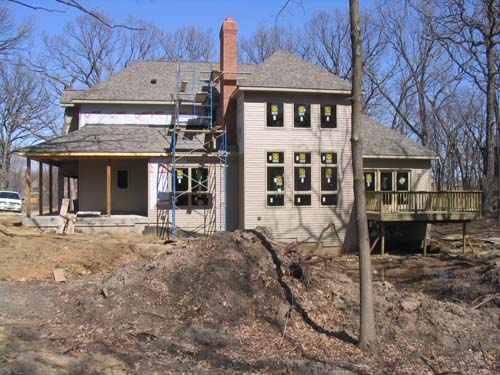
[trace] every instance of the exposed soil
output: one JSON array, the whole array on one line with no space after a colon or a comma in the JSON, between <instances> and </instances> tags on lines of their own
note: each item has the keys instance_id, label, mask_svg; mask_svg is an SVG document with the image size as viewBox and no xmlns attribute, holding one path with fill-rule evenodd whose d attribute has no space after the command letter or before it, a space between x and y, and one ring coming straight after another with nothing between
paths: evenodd
<instances>
[{"instance_id":1,"label":"exposed soil","mask_svg":"<svg viewBox=\"0 0 500 375\"><path fill-rule=\"evenodd\" d=\"M75 277L79 275L87 275L112 270L117 266L123 263L156 253L164 248L163 242L154 236L111 235L99 236L82 234L64 235L58 235L54 233L44 233L37 229L20 226L21 214L0 213L0 280L19 281L46 280L52 279L54 268L62 268L69 277Z\"/></svg>"},{"instance_id":2,"label":"exposed soil","mask_svg":"<svg viewBox=\"0 0 500 375\"><path fill-rule=\"evenodd\" d=\"M163 244L153 237L61 236L26 230L9 224L0 228L0 246L24 257L7 257L0 253L0 265L6 271L25 258L33 258L31 268L38 268L36 258L48 257L51 261L40 260L41 272L30 271L25 260L26 277L2 271L0 286L0 374L349 374L494 374L500 372L500 312L495 297L479 306L474 296L459 297L458 291L451 299L446 293L415 284L382 281L374 282L377 328L380 340L372 354L364 354L357 349L359 285L346 272L346 268L356 269L354 261L306 256L295 249L276 242L264 231L241 231L218 234L207 238L179 240L176 244ZM499 289L498 256L493 250L469 259L452 255L440 260L438 254L431 258L437 268L441 261L449 267L456 265L451 283L457 280L457 272L479 275L470 278L470 287L490 295ZM67 283L57 284L50 279L54 267L66 268ZM99 265L88 274L80 272L79 257ZM56 261L66 245L73 257L61 265ZM419 257L405 257L418 266ZM400 256L400 269L405 267L404 257ZM373 267L379 271L381 262L377 261Z\"/></svg>"}]
</instances>

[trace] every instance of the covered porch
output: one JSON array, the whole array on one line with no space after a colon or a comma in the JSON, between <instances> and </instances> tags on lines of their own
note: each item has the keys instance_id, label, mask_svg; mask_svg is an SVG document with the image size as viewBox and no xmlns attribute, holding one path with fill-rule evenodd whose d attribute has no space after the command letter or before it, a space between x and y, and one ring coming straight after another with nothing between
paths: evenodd
<instances>
[{"instance_id":1,"label":"covered porch","mask_svg":"<svg viewBox=\"0 0 500 375\"><path fill-rule=\"evenodd\" d=\"M482 191L366 191L366 199L367 217L369 221L374 221L380 223L380 233L372 245L372 249L380 242L381 253L384 257L386 236L385 229L385 223L409 222L422 223L440 223L459 222L463 223L463 249L465 253L467 241L467 223L481 218L482 206ZM426 236L423 245L423 254L427 256L427 248L428 236Z\"/></svg>"},{"instance_id":2,"label":"covered porch","mask_svg":"<svg viewBox=\"0 0 500 375\"><path fill-rule=\"evenodd\" d=\"M32 161L39 162L38 172L42 171L46 165L50 166L49 180L53 179L53 169L57 169L57 193L53 192L53 183L49 184L50 188L48 205L40 201L37 217L32 210L30 198L26 200L26 225L46 226L50 228L55 220L59 220L62 198L69 199L68 213L78 214L75 230L81 228L96 231L100 228L106 231L113 227L118 231L126 226L146 225L148 221L148 206L149 160L153 157L164 157L168 155L170 139L163 128L150 126L88 125L80 129L40 144L29 147L18 153L27 158L25 197L30 197L32 192L32 172L36 172L36 168L32 168ZM43 189L44 183L44 173L38 173L38 185ZM57 205L53 207L53 194L57 194ZM43 191L39 195L43 199Z\"/></svg>"}]
</instances>

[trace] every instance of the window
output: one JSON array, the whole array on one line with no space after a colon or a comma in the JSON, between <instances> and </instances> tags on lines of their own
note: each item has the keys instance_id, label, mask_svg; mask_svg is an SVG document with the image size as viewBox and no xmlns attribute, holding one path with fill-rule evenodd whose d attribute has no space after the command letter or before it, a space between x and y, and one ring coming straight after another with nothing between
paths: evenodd
<instances>
[{"instance_id":1,"label":"window","mask_svg":"<svg viewBox=\"0 0 500 375\"><path fill-rule=\"evenodd\" d=\"M177 168L173 176L174 179L176 206L181 207L186 207L190 206L199 207L209 207L209 192L208 194L209 187L208 168Z\"/></svg>"},{"instance_id":2,"label":"window","mask_svg":"<svg viewBox=\"0 0 500 375\"><path fill-rule=\"evenodd\" d=\"M209 195L207 194L208 190L208 168L191 168L191 206L209 206Z\"/></svg>"},{"instance_id":3,"label":"window","mask_svg":"<svg viewBox=\"0 0 500 375\"><path fill-rule=\"evenodd\" d=\"M294 152L294 205L299 206L311 206L311 193L310 195L311 187L311 152ZM308 192L308 195L303 193Z\"/></svg>"},{"instance_id":4,"label":"window","mask_svg":"<svg viewBox=\"0 0 500 375\"><path fill-rule=\"evenodd\" d=\"M281 103L267 103L267 126L270 127L283 127L283 104Z\"/></svg>"},{"instance_id":5,"label":"window","mask_svg":"<svg viewBox=\"0 0 500 375\"><path fill-rule=\"evenodd\" d=\"M308 104L295 104L294 109L294 125L295 127L306 128L310 128L311 126L310 105Z\"/></svg>"},{"instance_id":6,"label":"window","mask_svg":"<svg viewBox=\"0 0 500 375\"><path fill-rule=\"evenodd\" d=\"M267 188L266 186L267 194L267 206L284 206L284 159L284 152L267 152L267 171L266 175L267 179Z\"/></svg>"},{"instance_id":7,"label":"window","mask_svg":"<svg viewBox=\"0 0 500 375\"><path fill-rule=\"evenodd\" d=\"M408 191L409 189L409 173L405 171L406 172L396 172L396 191L401 192L397 195L398 197L398 204L408 204L408 195L409 194L403 193Z\"/></svg>"},{"instance_id":8,"label":"window","mask_svg":"<svg viewBox=\"0 0 500 375\"><path fill-rule=\"evenodd\" d=\"M364 177L365 191L375 191L375 172L371 171L369 172L364 172Z\"/></svg>"},{"instance_id":9,"label":"window","mask_svg":"<svg viewBox=\"0 0 500 375\"><path fill-rule=\"evenodd\" d=\"M380 191L390 192L392 191L401 192L405 192L409 191L409 177L410 175L408 171L380 171ZM408 194L397 194L397 198L398 204L407 204L408 200ZM384 194L383 199L383 204L391 204L393 199L393 194Z\"/></svg>"},{"instance_id":10,"label":"window","mask_svg":"<svg viewBox=\"0 0 500 375\"><path fill-rule=\"evenodd\" d=\"M322 206L333 206L337 205L338 181L337 158L337 154L332 152L328 152L324 153L321 153L321 170L320 168L321 176L321 198L320 196Z\"/></svg>"},{"instance_id":11,"label":"window","mask_svg":"<svg viewBox=\"0 0 500 375\"><path fill-rule=\"evenodd\" d=\"M320 124L321 128L336 128L337 126L336 105L322 104L321 107L321 120Z\"/></svg>"},{"instance_id":12,"label":"window","mask_svg":"<svg viewBox=\"0 0 500 375\"><path fill-rule=\"evenodd\" d=\"M267 162L273 164L283 164L284 162L284 153L282 152L268 152L267 155Z\"/></svg>"},{"instance_id":13,"label":"window","mask_svg":"<svg viewBox=\"0 0 500 375\"><path fill-rule=\"evenodd\" d=\"M392 172L380 172L380 190L383 191L391 191L393 190L392 185Z\"/></svg>"},{"instance_id":14,"label":"window","mask_svg":"<svg viewBox=\"0 0 500 375\"><path fill-rule=\"evenodd\" d=\"M397 172L396 175L396 190L399 191L408 191L409 189L409 173L407 172Z\"/></svg>"},{"instance_id":15,"label":"window","mask_svg":"<svg viewBox=\"0 0 500 375\"><path fill-rule=\"evenodd\" d=\"M128 189L128 170L117 170L117 187L120 189Z\"/></svg>"}]
</instances>

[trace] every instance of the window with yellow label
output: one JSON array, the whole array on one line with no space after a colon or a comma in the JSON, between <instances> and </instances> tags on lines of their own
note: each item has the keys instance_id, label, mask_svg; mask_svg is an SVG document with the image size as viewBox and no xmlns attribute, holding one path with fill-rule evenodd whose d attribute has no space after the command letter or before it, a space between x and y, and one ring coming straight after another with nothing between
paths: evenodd
<instances>
[{"instance_id":1,"label":"window with yellow label","mask_svg":"<svg viewBox=\"0 0 500 375\"><path fill-rule=\"evenodd\" d=\"M320 184L321 189L320 200L322 206L333 206L337 205L338 189L338 177L337 158L337 154L332 152L322 152L320 158L321 162L320 175L321 179Z\"/></svg>"},{"instance_id":2,"label":"window with yellow label","mask_svg":"<svg viewBox=\"0 0 500 375\"><path fill-rule=\"evenodd\" d=\"M311 204L311 152L294 152L294 206L310 206Z\"/></svg>"},{"instance_id":3,"label":"window with yellow label","mask_svg":"<svg viewBox=\"0 0 500 375\"><path fill-rule=\"evenodd\" d=\"M270 127L283 127L283 104L281 103L267 103L267 126Z\"/></svg>"},{"instance_id":4,"label":"window with yellow label","mask_svg":"<svg viewBox=\"0 0 500 375\"><path fill-rule=\"evenodd\" d=\"M334 105L326 104L322 104L321 107L321 128L336 128L337 126L336 106Z\"/></svg>"},{"instance_id":5,"label":"window with yellow label","mask_svg":"<svg viewBox=\"0 0 500 375\"><path fill-rule=\"evenodd\" d=\"M284 206L285 179L284 176L284 152L267 152L266 157L267 155L266 191L267 191L266 198L266 206Z\"/></svg>"}]
</instances>

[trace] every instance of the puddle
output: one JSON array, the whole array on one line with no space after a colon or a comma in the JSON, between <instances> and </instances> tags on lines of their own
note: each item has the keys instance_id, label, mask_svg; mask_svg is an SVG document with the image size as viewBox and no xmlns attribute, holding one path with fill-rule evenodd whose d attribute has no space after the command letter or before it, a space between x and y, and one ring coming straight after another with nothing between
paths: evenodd
<instances>
[{"instance_id":1,"label":"puddle","mask_svg":"<svg viewBox=\"0 0 500 375\"><path fill-rule=\"evenodd\" d=\"M387 281L399 288L415 290L424 288L429 284L441 280L451 280L455 278L457 273L470 267L470 264L457 260L443 260L435 258L411 257L393 257L385 259L372 259L373 281ZM350 278L359 282L358 261L354 260L342 261L338 262L345 266L345 271Z\"/></svg>"}]
</instances>

